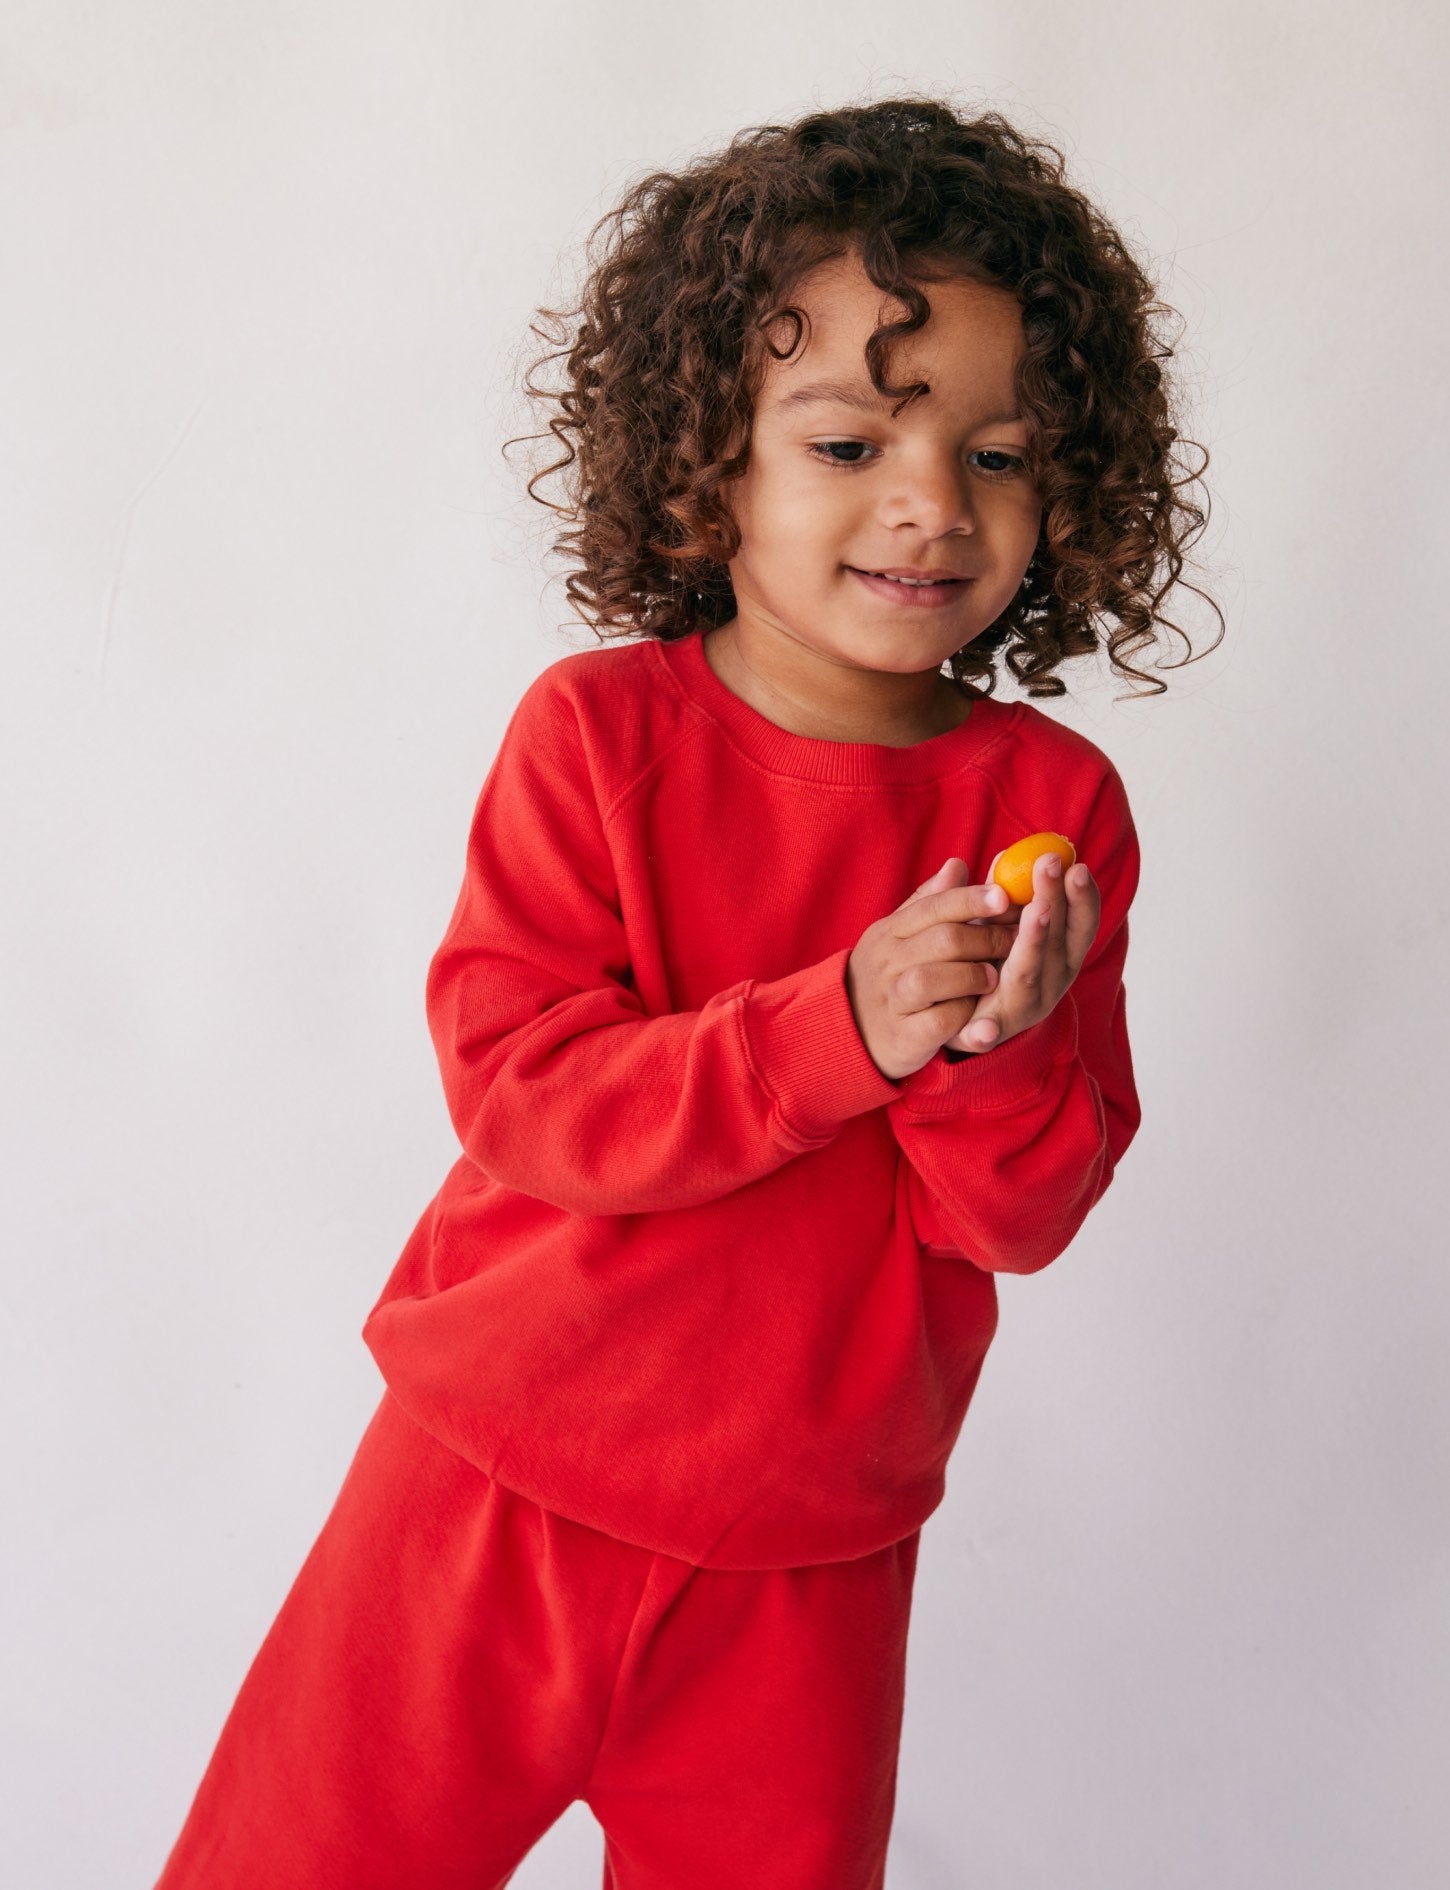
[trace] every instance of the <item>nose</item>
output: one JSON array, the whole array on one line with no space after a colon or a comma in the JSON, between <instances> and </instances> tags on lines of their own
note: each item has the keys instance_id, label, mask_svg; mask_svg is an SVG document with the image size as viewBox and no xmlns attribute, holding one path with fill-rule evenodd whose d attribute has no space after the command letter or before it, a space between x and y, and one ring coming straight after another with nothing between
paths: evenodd
<instances>
[{"instance_id":1,"label":"nose","mask_svg":"<svg viewBox=\"0 0 1450 1890\"><path fill-rule=\"evenodd\" d=\"M924 455L912 465L898 459L897 476L882 499L883 523L893 528L908 527L934 538L952 532L972 533L976 524L967 469L944 454Z\"/></svg>"}]
</instances>

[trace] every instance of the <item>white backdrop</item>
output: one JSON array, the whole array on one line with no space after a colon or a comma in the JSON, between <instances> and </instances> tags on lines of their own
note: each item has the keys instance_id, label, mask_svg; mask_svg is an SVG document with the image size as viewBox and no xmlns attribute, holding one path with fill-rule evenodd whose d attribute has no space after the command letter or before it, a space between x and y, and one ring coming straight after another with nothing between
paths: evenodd
<instances>
[{"instance_id":1,"label":"white backdrop","mask_svg":"<svg viewBox=\"0 0 1450 1890\"><path fill-rule=\"evenodd\" d=\"M382 1387L359 1327L456 1150L423 1017L423 975L458 890L468 816L512 705L541 667L594 639L570 614L506 436L533 429L515 387L534 306L568 296L579 239L633 176L811 107L938 88L1055 139L1188 318L1183 368L1216 505L1201 551L1230 622L1225 643L1153 699L1080 665L1058 713L1108 749L1129 784L1145 855L1126 984L1145 1121L1116 1181L1074 1246L1042 1276L1002 1281L1002 1325L921 1551L889 1883L897 1890L1431 1889L1450 1867L1440 1798L1449 1751L1444 946L1445 426L1444 28L1427 8L1115 4L792 5L74 4L0 11L0 565L3 905L6 1879L28 1890L148 1889L176 1833L241 1677L319 1528ZM518 1890L594 1886L602 1839L578 1802L519 1870Z\"/></svg>"}]
</instances>

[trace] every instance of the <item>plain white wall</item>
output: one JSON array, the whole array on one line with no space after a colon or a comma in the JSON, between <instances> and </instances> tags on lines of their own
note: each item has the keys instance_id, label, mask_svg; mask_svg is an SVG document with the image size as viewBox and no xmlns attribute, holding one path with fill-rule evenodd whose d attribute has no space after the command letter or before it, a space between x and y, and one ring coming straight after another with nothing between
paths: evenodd
<instances>
[{"instance_id":1,"label":"plain white wall","mask_svg":"<svg viewBox=\"0 0 1450 1890\"><path fill-rule=\"evenodd\" d=\"M1127 986L1145 1121L1117 1179L1073 1248L1042 1276L1002 1282L1002 1326L921 1553L890 1879L896 1890L1431 1889L1450 1867L1439 1798L1449 1751L1446 1444L1444 657L1444 27L1430 9L1041 4L549 5L10 5L0 14L0 370L5 1194L6 1878L31 1890L153 1883L248 1663L320 1526L381 1388L359 1326L455 1151L423 1015L423 974L455 899L472 802L522 687L567 649L589 647L502 439L533 428L515 388L533 308L567 294L581 236L633 176L816 105L942 88L1057 140L1189 321L1182 367L1216 505L1201 551L1230 621L1224 645L1150 700L1081 665L1060 713L1115 756L1134 800L1145 859ZM601 1837L576 1804L519 1871L519 1890L594 1884Z\"/></svg>"}]
</instances>

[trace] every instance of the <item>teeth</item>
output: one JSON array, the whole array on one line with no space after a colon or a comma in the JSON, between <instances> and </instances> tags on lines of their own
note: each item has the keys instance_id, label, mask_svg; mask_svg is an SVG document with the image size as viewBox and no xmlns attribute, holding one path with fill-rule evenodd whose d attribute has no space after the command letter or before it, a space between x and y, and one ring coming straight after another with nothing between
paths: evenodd
<instances>
[{"instance_id":1,"label":"teeth","mask_svg":"<svg viewBox=\"0 0 1450 1890\"><path fill-rule=\"evenodd\" d=\"M889 581L916 587L928 586L951 580L913 579L890 577L883 573L872 573L885 578Z\"/></svg>"}]
</instances>

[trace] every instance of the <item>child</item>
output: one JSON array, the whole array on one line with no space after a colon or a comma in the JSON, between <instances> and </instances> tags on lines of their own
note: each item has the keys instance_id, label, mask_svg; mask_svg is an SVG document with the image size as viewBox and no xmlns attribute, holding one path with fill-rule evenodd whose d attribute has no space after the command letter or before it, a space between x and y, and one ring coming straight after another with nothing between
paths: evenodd
<instances>
[{"instance_id":1,"label":"child","mask_svg":"<svg viewBox=\"0 0 1450 1890\"><path fill-rule=\"evenodd\" d=\"M459 900L427 975L427 1015L462 1152L415 1228L362 1329L386 1386L331 1512L243 1682L158 1890L484 1890L502 1884L573 1799L585 1799L606 1833L605 1885L642 1890L874 1890L885 1881L916 1551L996 1327L996 1274L1036 1272L1062 1253L1108 1185L1139 1124L1122 984L1139 849L1122 781L1104 752L1027 702L994 700L997 656L1032 695L1062 694L1057 665L1100 647L1129 676L1204 515L1182 498L1151 287L1113 229L1063 179L1061 158L992 114L966 123L944 104L906 98L755 129L682 173L647 176L621 206L615 247L590 274L554 430L577 471L570 598L623 643L554 660L523 693L476 802ZM1048 828L1074 841L1077 864L1040 860L1025 909L986 882L1002 848Z\"/></svg>"}]
</instances>

